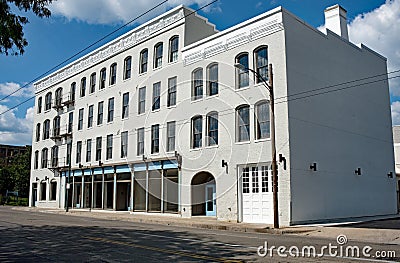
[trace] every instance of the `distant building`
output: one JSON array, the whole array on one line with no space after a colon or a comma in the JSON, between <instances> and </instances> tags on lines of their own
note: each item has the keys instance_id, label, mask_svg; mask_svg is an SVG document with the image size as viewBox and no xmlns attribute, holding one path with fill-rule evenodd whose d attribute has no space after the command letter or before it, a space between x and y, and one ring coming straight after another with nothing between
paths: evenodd
<instances>
[{"instance_id":1,"label":"distant building","mask_svg":"<svg viewBox=\"0 0 400 263\"><path fill-rule=\"evenodd\" d=\"M27 149L31 146L22 146L8 145L0 144L0 168L8 165L11 161L16 155L24 153L30 149Z\"/></svg>"},{"instance_id":2,"label":"distant building","mask_svg":"<svg viewBox=\"0 0 400 263\"><path fill-rule=\"evenodd\" d=\"M151 212L175 214L187 218L199 215L240 222L273 223L271 164L271 138L269 97L265 82L269 79L268 65L272 64L275 100L276 145L278 157L279 217L281 225L379 215L389 215L397 212L395 179L387 175L395 172L388 83L386 78L380 81L371 77L387 75L387 60L362 44L359 48L348 40L345 10L337 5L325 10L327 34L320 32L283 8L279 7L220 32L205 18L181 5L147 22L35 83L36 100L34 118L30 206L64 208L65 204L75 209L106 209L146 213Z\"/></svg>"},{"instance_id":3,"label":"distant building","mask_svg":"<svg viewBox=\"0 0 400 263\"><path fill-rule=\"evenodd\" d=\"M398 210L400 213L400 126L394 126L393 129L393 135L394 149L395 163L395 167L397 184L397 188L398 206Z\"/></svg>"}]
</instances>

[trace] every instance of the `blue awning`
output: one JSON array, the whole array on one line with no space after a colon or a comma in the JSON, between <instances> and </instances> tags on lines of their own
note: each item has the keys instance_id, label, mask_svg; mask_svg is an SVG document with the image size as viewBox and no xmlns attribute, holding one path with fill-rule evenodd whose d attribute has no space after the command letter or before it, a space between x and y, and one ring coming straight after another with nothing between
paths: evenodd
<instances>
[{"instance_id":1,"label":"blue awning","mask_svg":"<svg viewBox=\"0 0 400 263\"><path fill-rule=\"evenodd\" d=\"M135 164L134 167L134 171L146 171L146 165L145 163L141 163L139 164Z\"/></svg>"},{"instance_id":2,"label":"blue awning","mask_svg":"<svg viewBox=\"0 0 400 263\"><path fill-rule=\"evenodd\" d=\"M85 169L84 171L84 175L91 175L92 174L91 169Z\"/></svg>"},{"instance_id":3,"label":"blue awning","mask_svg":"<svg viewBox=\"0 0 400 263\"><path fill-rule=\"evenodd\" d=\"M75 176L82 176L82 170L75 170L73 171L74 175Z\"/></svg>"},{"instance_id":4,"label":"blue awning","mask_svg":"<svg viewBox=\"0 0 400 263\"><path fill-rule=\"evenodd\" d=\"M104 167L104 174L113 174L114 172L114 167Z\"/></svg>"},{"instance_id":5,"label":"blue awning","mask_svg":"<svg viewBox=\"0 0 400 263\"><path fill-rule=\"evenodd\" d=\"M101 175L102 173L102 168L94 168L93 174L96 175Z\"/></svg>"},{"instance_id":6,"label":"blue awning","mask_svg":"<svg viewBox=\"0 0 400 263\"><path fill-rule=\"evenodd\" d=\"M178 165L177 160L165 160L167 161L163 161L163 169L171 169L178 168Z\"/></svg>"},{"instance_id":7,"label":"blue awning","mask_svg":"<svg viewBox=\"0 0 400 263\"><path fill-rule=\"evenodd\" d=\"M122 166L117 166L116 168L116 172L119 173L130 173L131 171L130 167L128 166L130 165L120 165Z\"/></svg>"},{"instance_id":8,"label":"blue awning","mask_svg":"<svg viewBox=\"0 0 400 263\"><path fill-rule=\"evenodd\" d=\"M162 168L161 163L162 162L152 162L148 163L148 170L155 170L160 169Z\"/></svg>"}]
</instances>

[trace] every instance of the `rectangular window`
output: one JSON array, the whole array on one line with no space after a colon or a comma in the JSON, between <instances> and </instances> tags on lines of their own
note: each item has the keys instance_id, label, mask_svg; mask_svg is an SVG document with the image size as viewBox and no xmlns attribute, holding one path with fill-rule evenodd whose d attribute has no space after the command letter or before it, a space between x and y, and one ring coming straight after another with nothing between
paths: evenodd
<instances>
[{"instance_id":1,"label":"rectangular window","mask_svg":"<svg viewBox=\"0 0 400 263\"><path fill-rule=\"evenodd\" d=\"M143 87L139 89L139 96L138 101L139 99L138 106L138 114L144 113L145 111L145 107L146 91L146 87Z\"/></svg>"},{"instance_id":2,"label":"rectangular window","mask_svg":"<svg viewBox=\"0 0 400 263\"><path fill-rule=\"evenodd\" d=\"M94 105L90 105L89 107L88 116L88 128L91 128L93 125L93 115Z\"/></svg>"},{"instance_id":3,"label":"rectangular window","mask_svg":"<svg viewBox=\"0 0 400 263\"><path fill-rule=\"evenodd\" d=\"M42 151L41 162L41 168L47 168L48 154L48 149L46 148L45 147Z\"/></svg>"},{"instance_id":4,"label":"rectangular window","mask_svg":"<svg viewBox=\"0 0 400 263\"><path fill-rule=\"evenodd\" d=\"M242 189L243 193L250 193L250 185L249 168L247 167L242 169Z\"/></svg>"},{"instance_id":5,"label":"rectangular window","mask_svg":"<svg viewBox=\"0 0 400 263\"><path fill-rule=\"evenodd\" d=\"M56 200L57 192L57 182L53 181L51 182L50 183L50 200L54 201Z\"/></svg>"},{"instance_id":6,"label":"rectangular window","mask_svg":"<svg viewBox=\"0 0 400 263\"><path fill-rule=\"evenodd\" d=\"M168 92L167 105L168 107L176 105L176 101L177 89L176 87L177 83L177 77L173 77L168 79Z\"/></svg>"},{"instance_id":7,"label":"rectangular window","mask_svg":"<svg viewBox=\"0 0 400 263\"><path fill-rule=\"evenodd\" d=\"M128 57L124 60L124 80L131 78L131 65L132 59L130 56Z\"/></svg>"},{"instance_id":8,"label":"rectangular window","mask_svg":"<svg viewBox=\"0 0 400 263\"><path fill-rule=\"evenodd\" d=\"M137 153L138 157L139 155L143 155L144 153L144 128L139 128L137 131Z\"/></svg>"},{"instance_id":9,"label":"rectangular window","mask_svg":"<svg viewBox=\"0 0 400 263\"><path fill-rule=\"evenodd\" d=\"M192 148L198 148L202 146L202 118L203 117L199 116L192 119Z\"/></svg>"},{"instance_id":10,"label":"rectangular window","mask_svg":"<svg viewBox=\"0 0 400 263\"><path fill-rule=\"evenodd\" d=\"M114 98L110 98L108 101L108 111L107 122L112 122L114 117Z\"/></svg>"},{"instance_id":11,"label":"rectangular window","mask_svg":"<svg viewBox=\"0 0 400 263\"><path fill-rule=\"evenodd\" d=\"M40 200L42 201L47 200L47 184L44 180L44 182L40 183Z\"/></svg>"},{"instance_id":12,"label":"rectangular window","mask_svg":"<svg viewBox=\"0 0 400 263\"><path fill-rule=\"evenodd\" d=\"M163 49L163 45L164 44L160 43L155 46L154 54L155 52L154 63L154 68L158 68L162 66Z\"/></svg>"},{"instance_id":13,"label":"rectangular window","mask_svg":"<svg viewBox=\"0 0 400 263\"><path fill-rule=\"evenodd\" d=\"M111 65L110 70L110 85L112 85L116 84L117 67L117 64L115 63Z\"/></svg>"},{"instance_id":14,"label":"rectangular window","mask_svg":"<svg viewBox=\"0 0 400 263\"><path fill-rule=\"evenodd\" d=\"M41 124L39 122L36 126L36 141L37 143L40 139L40 132L41 126L40 128Z\"/></svg>"},{"instance_id":15,"label":"rectangular window","mask_svg":"<svg viewBox=\"0 0 400 263\"><path fill-rule=\"evenodd\" d=\"M86 162L91 162L91 155L92 141L91 139L87 139L86 144Z\"/></svg>"},{"instance_id":16,"label":"rectangular window","mask_svg":"<svg viewBox=\"0 0 400 263\"><path fill-rule=\"evenodd\" d=\"M159 109L160 109L160 92L161 82L158 82L153 84L153 100L152 109L153 111Z\"/></svg>"},{"instance_id":17,"label":"rectangular window","mask_svg":"<svg viewBox=\"0 0 400 263\"><path fill-rule=\"evenodd\" d=\"M268 59L267 48L265 47L264 47L257 49L255 52L255 66L257 74L256 83L261 83L265 80L268 80Z\"/></svg>"},{"instance_id":18,"label":"rectangular window","mask_svg":"<svg viewBox=\"0 0 400 263\"><path fill-rule=\"evenodd\" d=\"M101 125L103 122L103 110L104 102L102 101L98 103L98 110L97 121L97 125Z\"/></svg>"},{"instance_id":19,"label":"rectangular window","mask_svg":"<svg viewBox=\"0 0 400 263\"><path fill-rule=\"evenodd\" d=\"M170 41L170 51L169 62L174 62L178 60L178 52L179 42L179 38L178 36L174 36Z\"/></svg>"},{"instance_id":20,"label":"rectangular window","mask_svg":"<svg viewBox=\"0 0 400 263\"><path fill-rule=\"evenodd\" d=\"M175 132L176 122L174 121L167 123L167 152L174 151L175 149Z\"/></svg>"},{"instance_id":21,"label":"rectangular window","mask_svg":"<svg viewBox=\"0 0 400 263\"><path fill-rule=\"evenodd\" d=\"M80 93L80 97L84 97L86 93L86 79L85 77L81 79L81 86Z\"/></svg>"},{"instance_id":22,"label":"rectangular window","mask_svg":"<svg viewBox=\"0 0 400 263\"><path fill-rule=\"evenodd\" d=\"M68 142L70 143L67 143L66 161L66 165L70 165L71 164L71 160L72 146L72 142Z\"/></svg>"},{"instance_id":23,"label":"rectangular window","mask_svg":"<svg viewBox=\"0 0 400 263\"><path fill-rule=\"evenodd\" d=\"M72 133L73 123L73 112L70 112L69 115L68 124L68 128L67 133Z\"/></svg>"},{"instance_id":24,"label":"rectangular window","mask_svg":"<svg viewBox=\"0 0 400 263\"><path fill-rule=\"evenodd\" d=\"M159 151L159 126L157 123L156 125L152 125L151 132L151 153L158 153Z\"/></svg>"},{"instance_id":25,"label":"rectangular window","mask_svg":"<svg viewBox=\"0 0 400 263\"><path fill-rule=\"evenodd\" d=\"M256 139L262 139L269 138L270 136L270 132L269 111L269 106L267 102L264 102L257 104L255 108L256 130Z\"/></svg>"},{"instance_id":26,"label":"rectangular window","mask_svg":"<svg viewBox=\"0 0 400 263\"><path fill-rule=\"evenodd\" d=\"M249 121L249 106L243 106L237 109L237 141L240 142L245 141L249 141L250 139L249 137L250 133L249 128L250 130Z\"/></svg>"},{"instance_id":27,"label":"rectangular window","mask_svg":"<svg viewBox=\"0 0 400 263\"><path fill-rule=\"evenodd\" d=\"M76 156L76 161L77 165L79 163L81 163L81 159L82 147L82 141L78 141L77 143Z\"/></svg>"},{"instance_id":28,"label":"rectangular window","mask_svg":"<svg viewBox=\"0 0 400 263\"><path fill-rule=\"evenodd\" d=\"M208 139L208 145L210 146L214 145L218 145L218 114L216 113L214 113L207 116L207 120L208 134L207 133Z\"/></svg>"},{"instance_id":29,"label":"rectangular window","mask_svg":"<svg viewBox=\"0 0 400 263\"><path fill-rule=\"evenodd\" d=\"M97 137L96 140L96 161L101 161L102 144L102 137Z\"/></svg>"},{"instance_id":30,"label":"rectangular window","mask_svg":"<svg viewBox=\"0 0 400 263\"><path fill-rule=\"evenodd\" d=\"M51 166L54 167L58 167L58 146L53 146L51 150Z\"/></svg>"},{"instance_id":31,"label":"rectangular window","mask_svg":"<svg viewBox=\"0 0 400 263\"><path fill-rule=\"evenodd\" d=\"M34 169L38 169L39 161L39 151L35 151L34 160Z\"/></svg>"},{"instance_id":32,"label":"rectangular window","mask_svg":"<svg viewBox=\"0 0 400 263\"><path fill-rule=\"evenodd\" d=\"M249 79L248 70L249 66L248 61L248 54L241 54L243 55L239 55L236 59L236 63L240 64L242 68L238 69L236 69L237 83L237 88L241 88L249 86Z\"/></svg>"},{"instance_id":33,"label":"rectangular window","mask_svg":"<svg viewBox=\"0 0 400 263\"><path fill-rule=\"evenodd\" d=\"M96 73L92 73L90 77L90 88L89 92L92 93L96 92L95 91L96 81Z\"/></svg>"},{"instance_id":34,"label":"rectangular window","mask_svg":"<svg viewBox=\"0 0 400 263\"><path fill-rule=\"evenodd\" d=\"M104 89L106 84L105 85L106 81L106 68L103 68L100 72L100 89Z\"/></svg>"},{"instance_id":35,"label":"rectangular window","mask_svg":"<svg viewBox=\"0 0 400 263\"><path fill-rule=\"evenodd\" d=\"M127 92L128 93L124 93L123 96L122 114L122 119L127 118L128 118L129 114L129 93Z\"/></svg>"},{"instance_id":36,"label":"rectangular window","mask_svg":"<svg viewBox=\"0 0 400 263\"><path fill-rule=\"evenodd\" d=\"M79 109L79 113L78 124L78 130L82 130L83 126L84 110L85 109Z\"/></svg>"},{"instance_id":37,"label":"rectangular window","mask_svg":"<svg viewBox=\"0 0 400 263\"><path fill-rule=\"evenodd\" d=\"M128 131L126 131L121 133L121 158L123 158L127 157L128 149Z\"/></svg>"},{"instance_id":38,"label":"rectangular window","mask_svg":"<svg viewBox=\"0 0 400 263\"><path fill-rule=\"evenodd\" d=\"M140 69L139 73L143 73L147 72L148 56L148 50L147 49L143 50L140 54Z\"/></svg>"},{"instance_id":39,"label":"rectangular window","mask_svg":"<svg viewBox=\"0 0 400 263\"><path fill-rule=\"evenodd\" d=\"M109 135L107 135L107 143L106 158L107 160L112 159L113 145L113 135L111 134Z\"/></svg>"}]
</instances>

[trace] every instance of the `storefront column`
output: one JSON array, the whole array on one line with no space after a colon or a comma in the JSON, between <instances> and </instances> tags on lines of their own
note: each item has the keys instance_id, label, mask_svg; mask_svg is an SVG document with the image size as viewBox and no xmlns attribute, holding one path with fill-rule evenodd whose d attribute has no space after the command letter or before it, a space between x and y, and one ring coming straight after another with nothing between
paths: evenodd
<instances>
[{"instance_id":1,"label":"storefront column","mask_svg":"<svg viewBox=\"0 0 400 263\"><path fill-rule=\"evenodd\" d=\"M164 210L164 170L162 166L161 173L161 197L160 195L161 203L161 211L163 214Z\"/></svg>"},{"instance_id":2,"label":"storefront column","mask_svg":"<svg viewBox=\"0 0 400 263\"><path fill-rule=\"evenodd\" d=\"M182 214L181 196L182 191L181 187L182 189L182 173L181 169L178 169L178 213L181 214Z\"/></svg>"},{"instance_id":3,"label":"storefront column","mask_svg":"<svg viewBox=\"0 0 400 263\"><path fill-rule=\"evenodd\" d=\"M104 211L104 197L105 193L104 192L105 188L104 175L104 169L102 172L102 198L101 196L102 200L102 208Z\"/></svg>"},{"instance_id":4,"label":"storefront column","mask_svg":"<svg viewBox=\"0 0 400 263\"><path fill-rule=\"evenodd\" d=\"M146 196L145 201L146 199L145 210L147 213L148 211L148 206L149 194L148 196L149 192L148 194L149 182L149 176L148 165L146 162L146 187L145 192Z\"/></svg>"},{"instance_id":5,"label":"storefront column","mask_svg":"<svg viewBox=\"0 0 400 263\"><path fill-rule=\"evenodd\" d=\"M94 173L92 169L91 170L91 176L92 180L91 189L91 200L90 209L94 208Z\"/></svg>"},{"instance_id":6,"label":"storefront column","mask_svg":"<svg viewBox=\"0 0 400 263\"><path fill-rule=\"evenodd\" d=\"M84 187L85 189L84 185L85 187L84 181L85 183L84 178L84 172L82 169L82 180L81 195L81 204L80 208L84 208Z\"/></svg>"},{"instance_id":7,"label":"storefront column","mask_svg":"<svg viewBox=\"0 0 400 263\"><path fill-rule=\"evenodd\" d=\"M132 166L131 177L131 187L130 192L131 190L130 201L130 211L133 212L134 196L134 171Z\"/></svg>"},{"instance_id":8,"label":"storefront column","mask_svg":"<svg viewBox=\"0 0 400 263\"><path fill-rule=\"evenodd\" d=\"M75 178L73 174L72 179L72 198L71 202L72 202L71 208L74 208L75 198Z\"/></svg>"},{"instance_id":9,"label":"storefront column","mask_svg":"<svg viewBox=\"0 0 400 263\"><path fill-rule=\"evenodd\" d=\"M113 185L114 188L113 193L113 210L116 211L117 197L117 175L115 170L114 173L114 177L113 175L114 180L114 184Z\"/></svg>"}]
</instances>

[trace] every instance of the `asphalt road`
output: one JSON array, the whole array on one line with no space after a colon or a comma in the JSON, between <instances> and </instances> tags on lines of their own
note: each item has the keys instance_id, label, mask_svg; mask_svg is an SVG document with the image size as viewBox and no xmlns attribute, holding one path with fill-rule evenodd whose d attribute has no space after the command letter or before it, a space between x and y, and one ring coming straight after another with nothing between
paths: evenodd
<instances>
[{"instance_id":1,"label":"asphalt road","mask_svg":"<svg viewBox=\"0 0 400 263\"><path fill-rule=\"evenodd\" d=\"M400 262L400 248L394 245L384 244L367 244L351 242L339 247L335 236L330 239L323 239L292 235L275 235L260 233L251 233L222 231L188 228L92 218L15 210L10 207L0 207L0 262L241 262L245 261L250 262ZM365 245L373 248L369 253L373 258L361 258L351 255L347 257L333 257L326 248L323 257L294 257L289 254L290 247L295 246L301 250L305 246L314 246L319 254L323 245L328 247L329 243L338 247L335 251L340 252L340 247L345 251L348 245L360 247L360 252ZM286 250L282 254L288 257L280 257L275 249L271 257L269 249L266 257L262 257L257 254L257 248L261 246L268 242L268 249L272 246L285 246ZM394 251L398 257L376 259L374 252L379 251ZM292 248L292 254L296 254L296 249Z\"/></svg>"}]
</instances>

